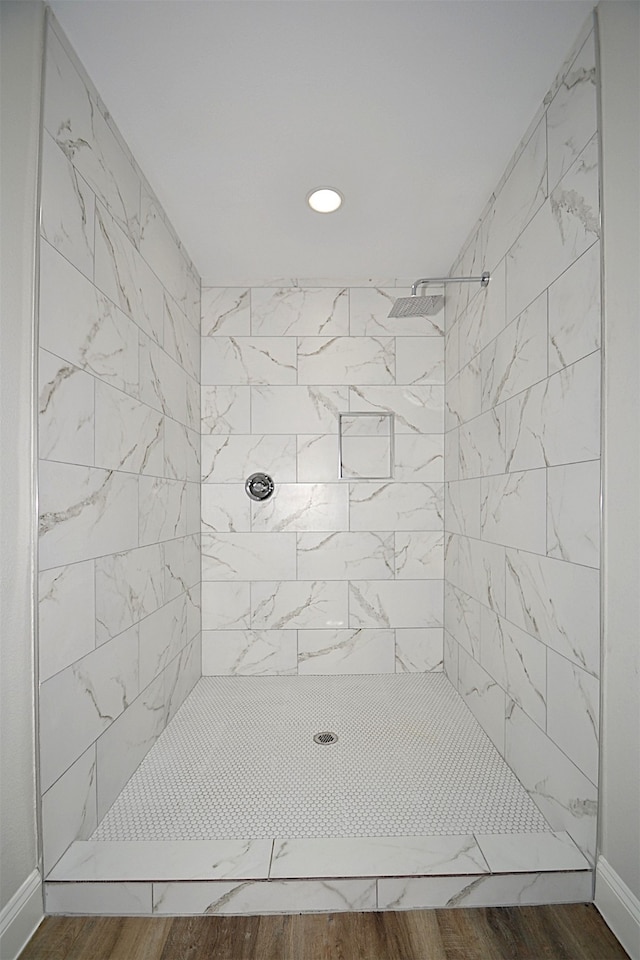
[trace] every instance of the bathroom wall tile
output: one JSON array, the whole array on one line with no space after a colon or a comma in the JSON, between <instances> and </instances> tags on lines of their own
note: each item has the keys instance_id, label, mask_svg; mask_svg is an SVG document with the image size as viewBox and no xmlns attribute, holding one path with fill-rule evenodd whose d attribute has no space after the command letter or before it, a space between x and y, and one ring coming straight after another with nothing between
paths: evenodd
<instances>
[{"instance_id":1,"label":"bathroom wall tile","mask_svg":"<svg viewBox=\"0 0 640 960\"><path fill-rule=\"evenodd\" d=\"M458 674L459 646L448 631L444 629L443 634L443 669L446 676L449 681L457 691L458 685Z\"/></svg>"},{"instance_id":2,"label":"bathroom wall tile","mask_svg":"<svg viewBox=\"0 0 640 960\"><path fill-rule=\"evenodd\" d=\"M164 550L164 593L166 601L180 595L199 583L201 579L201 536L197 534L166 542L163 546Z\"/></svg>"},{"instance_id":3,"label":"bathroom wall tile","mask_svg":"<svg viewBox=\"0 0 640 960\"><path fill-rule=\"evenodd\" d=\"M460 439L460 428L455 428L447 431L444 435L444 476L449 480L457 480L461 478L460 466L461 462Z\"/></svg>"},{"instance_id":4,"label":"bathroom wall tile","mask_svg":"<svg viewBox=\"0 0 640 960\"><path fill-rule=\"evenodd\" d=\"M463 592L448 582L445 585L444 601L445 605L445 621L447 629L462 648L477 661L480 661L481 641L481 612L482 608L478 600Z\"/></svg>"},{"instance_id":5,"label":"bathroom wall tile","mask_svg":"<svg viewBox=\"0 0 640 960\"><path fill-rule=\"evenodd\" d=\"M405 483L400 484L391 482L381 484L361 482L349 484L350 514L350 527L352 531L361 531L377 529L388 530L441 530L443 519L443 484Z\"/></svg>"},{"instance_id":6,"label":"bathroom wall tile","mask_svg":"<svg viewBox=\"0 0 640 960\"><path fill-rule=\"evenodd\" d=\"M394 438L394 477L399 481L411 481L440 482L444 480L444 434L427 434L425 435L400 435Z\"/></svg>"},{"instance_id":7,"label":"bathroom wall tile","mask_svg":"<svg viewBox=\"0 0 640 960\"><path fill-rule=\"evenodd\" d=\"M140 252L157 276L161 278L164 286L182 310L188 313L190 308L189 264L178 244L172 231L169 227L162 211L154 197L143 184L141 196Z\"/></svg>"},{"instance_id":8,"label":"bathroom wall tile","mask_svg":"<svg viewBox=\"0 0 640 960\"><path fill-rule=\"evenodd\" d=\"M393 383L395 376L395 343L394 338L352 337L298 337L298 381L303 384L331 384L340 385Z\"/></svg>"},{"instance_id":9,"label":"bathroom wall tile","mask_svg":"<svg viewBox=\"0 0 640 960\"><path fill-rule=\"evenodd\" d=\"M40 725L41 771L43 790L47 790L58 778L135 698L138 692L137 647L137 627L106 643L40 685Z\"/></svg>"},{"instance_id":10,"label":"bathroom wall tile","mask_svg":"<svg viewBox=\"0 0 640 960\"><path fill-rule=\"evenodd\" d=\"M99 644L117 635L155 610L164 603L164 555L161 543L122 553L107 555L96 559L95 590L96 622L96 637Z\"/></svg>"},{"instance_id":11,"label":"bathroom wall tile","mask_svg":"<svg viewBox=\"0 0 640 960\"><path fill-rule=\"evenodd\" d=\"M506 443L507 439L505 417L505 405L499 405L459 427L459 478L463 479L504 473L506 461ZM451 479L457 479L454 475Z\"/></svg>"},{"instance_id":12,"label":"bathroom wall tile","mask_svg":"<svg viewBox=\"0 0 640 960\"><path fill-rule=\"evenodd\" d=\"M284 484L279 485L270 499L263 502L251 502L251 529L255 532L328 532L348 529L349 491L346 484Z\"/></svg>"},{"instance_id":13,"label":"bathroom wall tile","mask_svg":"<svg viewBox=\"0 0 640 960\"><path fill-rule=\"evenodd\" d=\"M186 484L181 481L167 480L150 477L141 476L139 480L139 532L140 544L144 545L186 535L187 531L186 516Z\"/></svg>"},{"instance_id":14,"label":"bathroom wall tile","mask_svg":"<svg viewBox=\"0 0 640 960\"><path fill-rule=\"evenodd\" d=\"M420 336L418 337L397 337L395 342L396 362L396 384L441 384L445 382L444 365L444 338Z\"/></svg>"},{"instance_id":15,"label":"bathroom wall tile","mask_svg":"<svg viewBox=\"0 0 640 960\"><path fill-rule=\"evenodd\" d=\"M505 753L505 721L507 697L504 690L493 677L461 646L458 652L458 678L457 689L480 725L485 731L501 755Z\"/></svg>"},{"instance_id":16,"label":"bathroom wall tile","mask_svg":"<svg viewBox=\"0 0 640 960\"><path fill-rule=\"evenodd\" d=\"M243 483L253 473L259 471L269 473L277 484L296 481L296 446L295 437L286 435L260 434L254 433L249 435L206 435L202 437L202 479L204 483Z\"/></svg>"},{"instance_id":17,"label":"bathroom wall tile","mask_svg":"<svg viewBox=\"0 0 640 960\"><path fill-rule=\"evenodd\" d=\"M350 606L349 613L349 627L385 627L389 628L416 627L440 627L443 623L443 595L442 582L438 580L359 581L355 580L349 583Z\"/></svg>"},{"instance_id":18,"label":"bathroom wall tile","mask_svg":"<svg viewBox=\"0 0 640 960\"><path fill-rule=\"evenodd\" d=\"M357 578L389 579L394 577L394 537L392 533L359 532L361 533L334 532L332 533L299 533L297 537L297 579L302 580L345 579Z\"/></svg>"},{"instance_id":19,"label":"bathroom wall tile","mask_svg":"<svg viewBox=\"0 0 640 960\"><path fill-rule=\"evenodd\" d=\"M141 403L119 390L99 381L95 381L95 465L109 469L160 476L164 473L163 449L164 431L162 414L153 408Z\"/></svg>"},{"instance_id":20,"label":"bathroom wall tile","mask_svg":"<svg viewBox=\"0 0 640 960\"><path fill-rule=\"evenodd\" d=\"M349 410L353 412L358 411L376 411L394 414L394 430L396 434L443 433L444 387L431 385L407 386L352 386L349 390Z\"/></svg>"},{"instance_id":21,"label":"bathroom wall tile","mask_svg":"<svg viewBox=\"0 0 640 960\"><path fill-rule=\"evenodd\" d=\"M203 338L202 343L202 383L218 385L267 384L296 384L296 342L294 338L264 337L238 337L220 336Z\"/></svg>"},{"instance_id":22,"label":"bathroom wall tile","mask_svg":"<svg viewBox=\"0 0 640 960\"><path fill-rule=\"evenodd\" d=\"M202 584L199 582L187 590L184 594L185 598L187 618L187 636L189 644L199 643L198 638L202 630ZM184 651L180 654L183 655Z\"/></svg>"},{"instance_id":23,"label":"bathroom wall tile","mask_svg":"<svg viewBox=\"0 0 640 960\"><path fill-rule=\"evenodd\" d=\"M591 353L599 347L601 338L600 243L596 242L549 287L549 372L553 373Z\"/></svg>"},{"instance_id":24,"label":"bathroom wall tile","mask_svg":"<svg viewBox=\"0 0 640 960\"><path fill-rule=\"evenodd\" d=\"M275 289L254 287L251 292L251 334L255 336L341 337L349 334L349 293L348 289L314 288L306 286ZM312 382L328 382L322 380Z\"/></svg>"},{"instance_id":25,"label":"bathroom wall tile","mask_svg":"<svg viewBox=\"0 0 640 960\"><path fill-rule=\"evenodd\" d=\"M168 664L187 643L186 602L184 593L160 608L139 623L139 652L140 688L144 689Z\"/></svg>"},{"instance_id":26,"label":"bathroom wall tile","mask_svg":"<svg viewBox=\"0 0 640 960\"><path fill-rule=\"evenodd\" d=\"M152 884L131 882L57 883L47 882L45 886L45 905L48 915L94 915L131 916L150 915L152 908Z\"/></svg>"},{"instance_id":27,"label":"bathroom wall tile","mask_svg":"<svg viewBox=\"0 0 640 960\"><path fill-rule=\"evenodd\" d=\"M598 568L600 549L599 511L600 501L600 462L595 460L582 463L553 467L548 470L547 541L547 554L553 557Z\"/></svg>"},{"instance_id":28,"label":"bathroom wall tile","mask_svg":"<svg viewBox=\"0 0 640 960\"><path fill-rule=\"evenodd\" d=\"M557 92L549 105L546 116L549 163L549 182L552 189L569 168L597 130L596 62L594 34L592 32L570 69L561 82Z\"/></svg>"},{"instance_id":29,"label":"bathroom wall tile","mask_svg":"<svg viewBox=\"0 0 640 960\"><path fill-rule=\"evenodd\" d=\"M41 460L40 469L40 566L44 569L137 546L137 478L131 475Z\"/></svg>"},{"instance_id":30,"label":"bathroom wall tile","mask_svg":"<svg viewBox=\"0 0 640 960\"><path fill-rule=\"evenodd\" d=\"M481 479L481 529L483 539L532 552L545 553L545 521L546 475L544 470L530 470L522 472Z\"/></svg>"},{"instance_id":31,"label":"bathroom wall tile","mask_svg":"<svg viewBox=\"0 0 640 960\"><path fill-rule=\"evenodd\" d=\"M289 675L297 673L297 634L295 630L205 630L203 635L202 652L202 671L204 676L220 675L239 676Z\"/></svg>"},{"instance_id":32,"label":"bathroom wall tile","mask_svg":"<svg viewBox=\"0 0 640 960\"><path fill-rule=\"evenodd\" d=\"M592 875L590 871L485 875L481 877L468 878L456 877L379 879L378 884L378 908L395 910L441 908L539 905L556 903L589 902L592 896Z\"/></svg>"},{"instance_id":33,"label":"bathroom wall tile","mask_svg":"<svg viewBox=\"0 0 640 960\"><path fill-rule=\"evenodd\" d=\"M87 561L66 566L40 571L39 576L38 634L39 638L39 679L44 681L94 649L96 630L94 592L94 561Z\"/></svg>"},{"instance_id":34,"label":"bathroom wall tile","mask_svg":"<svg viewBox=\"0 0 640 960\"><path fill-rule=\"evenodd\" d=\"M203 434L245 434L250 432L250 388L246 386L202 386L201 422Z\"/></svg>"},{"instance_id":35,"label":"bathroom wall tile","mask_svg":"<svg viewBox=\"0 0 640 960\"><path fill-rule=\"evenodd\" d=\"M320 629L332 627L337 628L347 626L347 584L339 581L283 581L253 583L251 587L251 627L255 629Z\"/></svg>"},{"instance_id":36,"label":"bathroom wall tile","mask_svg":"<svg viewBox=\"0 0 640 960\"><path fill-rule=\"evenodd\" d=\"M597 804L597 791L592 783L517 705L507 717L506 736L506 759L515 774L525 787L554 830L566 830L592 863L595 852Z\"/></svg>"},{"instance_id":37,"label":"bathroom wall tile","mask_svg":"<svg viewBox=\"0 0 640 960\"><path fill-rule=\"evenodd\" d=\"M231 629L245 630L251 626L250 584L246 582L219 582L203 581L202 586L202 631Z\"/></svg>"},{"instance_id":38,"label":"bathroom wall tile","mask_svg":"<svg viewBox=\"0 0 640 960\"><path fill-rule=\"evenodd\" d=\"M411 291L410 286L390 288L380 287L355 287L350 290L350 336L372 336L388 334L392 336L442 336L444 331L444 309L431 317L388 318L388 316L397 298L410 296ZM441 289L434 286L431 292L440 293Z\"/></svg>"},{"instance_id":39,"label":"bathroom wall tile","mask_svg":"<svg viewBox=\"0 0 640 960\"><path fill-rule=\"evenodd\" d=\"M372 437L343 436L341 452L341 477L345 479L382 479L391 477L393 469L391 434L386 436Z\"/></svg>"},{"instance_id":40,"label":"bathroom wall tile","mask_svg":"<svg viewBox=\"0 0 640 960\"><path fill-rule=\"evenodd\" d=\"M507 835L487 835L475 834L476 839L492 871L498 873L506 872L510 873L537 870L549 871L562 870L586 870L590 865L565 831L537 833L522 833Z\"/></svg>"},{"instance_id":41,"label":"bathroom wall tile","mask_svg":"<svg viewBox=\"0 0 640 960\"><path fill-rule=\"evenodd\" d=\"M186 397L185 403L186 409L186 425L192 430L201 431L201 407L200 388L199 381L188 376L185 377Z\"/></svg>"},{"instance_id":42,"label":"bathroom wall tile","mask_svg":"<svg viewBox=\"0 0 640 960\"><path fill-rule=\"evenodd\" d=\"M202 488L202 532L248 532L250 528L250 501L242 485L205 484Z\"/></svg>"},{"instance_id":43,"label":"bathroom wall tile","mask_svg":"<svg viewBox=\"0 0 640 960\"><path fill-rule=\"evenodd\" d=\"M599 236L600 227L598 185L597 139L593 138L562 178L509 252L507 259L507 319L515 317L574 262ZM533 262L537 269L530 269Z\"/></svg>"},{"instance_id":44,"label":"bathroom wall tile","mask_svg":"<svg viewBox=\"0 0 640 960\"><path fill-rule=\"evenodd\" d=\"M95 379L76 367L43 350L39 350L39 394L38 398L39 450L41 458L90 465L94 465L94 389Z\"/></svg>"},{"instance_id":45,"label":"bathroom wall tile","mask_svg":"<svg viewBox=\"0 0 640 960\"><path fill-rule=\"evenodd\" d=\"M202 524L201 518L202 514L201 509L201 483L188 482L186 485L186 508L187 516L185 535L191 535L200 533Z\"/></svg>"},{"instance_id":46,"label":"bathroom wall tile","mask_svg":"<svg viewBox=\"0 0 640 960\"><path fill-rule=\"evenodd\" d=\"M506 550L506 614L508 619L596 677L600 668L599 641L599 573L594 569L519 551Z\"/></svg>"},{"instance_id":47,"label":"bathroom wall tile","mask_svg":"<svg viewBox=\"0 0 640 960\"><path fill-rule=\"evenodd\" d=\"M199 631L194 637L180 652L168 666L163 674L164 684L164 695L166 715L166 722L170 723L202 675L202 636Z\"/></svg>"},{"instance_id":48,"label":"bathroom wall tile","mask_svg":"<svg viewBox=\"0 0 640 960\"><path fill-rule=\"evenodd\" d=\"M458 427L463 423L464 419L462 415L460 393L460 372L456 372L448 382L446 386L446 391L444 399L444 427L445 431L450 431Z\"/></svg>"},{"instance_id":49,"label":"bathroom wall tile","mask_svg":"<svg viewBox=\"0 0 640 960\"><path fill-rule=\"evenodd\" d=\"M504 615L505 603L505 550L502 546L458 536L454 539L455 563L448 564L447 577L458 588L491 609Z\"/></svg>"},{"instance_id":50,"label":"bathroom wall tile","mask_svg":"<svg viewBox=\"0 0 640 960\"><path fill-rule=\"evenodd\" d=\"M200 435L177 421L167 417L164 421L164 448L163 469L165 478L183 480L188 479L194 482L200 482Z\"/></svg>"},{"instance_id":51,"label":"bathroom wall tile","mask_svg":"<svg viewBox=\"0 0 640 960\"><path fill-rule=\"evenodd\" d=\"M447 323L447 329L445 337L445 383L449 383L453 376L458 373L460 368L459 355L459 325L457 321L452 321Z\"/></svg>"},{"instance_id":52,"label":"bathroom wall tile","mask_svg":"<svg viewBox=\"0 0 640 960\"><path fill-rule=\"evenodd\" d=\"M506 279L505 262L503 258L492 272L488 286L477 291L457 322L459 345L458 369L466 365L503 330L506 320Z\"/></svg>"},{"instance_id":53,"label":"bathroom wall tile","mask_svg":"<svg viewBox=\"0 0 640 960\"><path fill-rule=\"evenodd\" d=\"M298 630L298 674L304 675L357 674L394 673L395 639L393 630L358 629L346 630L303 630Z\"/></svg>"},{"instance_id":54,"label":"bathroom wall tile","mask_svg":"<svg viewBox=\"0 0 640 960\"><path fill-rule=\"evenodd\" d=\"M41 235L61 254L88 278L93 279L95 197L93 192L52 138L45 131L42 142L43 157L42 164Z\"/></svg>"},{"instance_id":55,"label":"bathroom wall tile","mask_svg":"<svg viewBox=\"0 0 640 960\"><path fill-rule=\"evenodd\" d=\"M562 370L509 401L506 407L507 470L519 470L596 459L600 454L600 355L598 351Z\"/></svg>"},{"instance_id":56,"label":"bathroom wall tile","mask_svg":"<svg viewBox=\"0 0 640 960\"><path fill-rule=\"evenodd\" d=\"M168 293L164 290L164 309L163 346L168 355L180 365L190 377L199 380L201 363L200 355L201 347L199 332L194 329L186 316Z\"/></svg>"},{"instance_id":57,"label":"bathroom wall tile","mask_svg":"<svg viewBox=\"0 0 640 960\"><path fill-rule=\"evenodd\" d=\"M92 745L42 796L42 819L44 874L47 875L71 843L77 839L87 839L94 831L97 825L96 790L96 765L95 746Z\"/></svg>"},{"instance_id":58,"label":"bathroom wall tile","mask_svg":"<svg viewBox=\"0 0 640 960\"><path fill-rule=\"evenodd\" d=\"M443 667L443 630L439 628L410 628L396 630L395 663L395 673L441 671Z\"/></svg>"},{"instance_id":59,"label":"bathroom wall tile","mask_svg":"<svg viewBox=\"0 0 640 960\"><path fill-rule=\"evenodd\" d=\"M574 664L553 652L548 651L548 709L547 734L594 784L598 784L599 685L597 679Z\"/></svg>"},{"instance_id":60,"label":"bathroom wall tile","mask_svg":"<svg viewBox=\"0 0 640 960\"><path fill-rule=\"evenodd\" d=\"M174 883L154 884L154 914L165 915L239 915L306 913L374 910L376 906L376 886L373 880L317 880L253 882L247 881L233 883L223 882Z\"/></svg>"},{"instance_id":61,"label":"bathroom wall tile","mask_svg":"<svg viewBox=\"0 0 640 960\"><path fill-rule=\"evenodd\" d=\"M460 422L465 422L479 415L482 409L482 383L481 356L478 356L461 368L457 383L456 414Z\"/></svg>"},{"instance_id":62,"label":"bathroom wall tile","mask_svg":"<svg viewBox=\"0 0 640 960\"><path fill-rule=\"evenodd\" d=\"M547 358L545 345L547 340L547 296L545 291L512 322L499 335L481 354L482 388L482 410L487 410L506 400L547 376Z\"/></svg>"},{"instance_id":63,"label":"bathroom wall tile","mask_svg":"<svg viewBox=\"0 0 640 960\"><path fill-rule=\"evenodd\" d=\"M41 246L40 297L40 346L116 387L135 395L138 389L138 329L121 311L102 294L79 272L44 241Z\"/></svg>"},{"instance_id":64,"label":"bathroom wall tile","mask_svg":"<svg viewBox=\"0 0 640 960\"><path fill-rule=\"evenodd\" d=\"M202 313L201 328L203 337L220 335L227 336L249 336L251 332L250 299L251 291L246 288L204 287L202 289Z\"/></svg>"},{"instance_id":65,"label":"bathroom wall tile","mask_svg":"<svg viewBox=\"0 0 640 960\"><path fill-rule=\"evenodd\" d=\"M480 478L465 480L451 481L445 485L445 508L446 526L449 531L477 538L480 538L480 507L481 503L480 488Z\"/></svg>"},{"instance_id":66,"label":"bathroom wall tile","mask_svg":"<svg viewBox=\"0 0 640 960\"><path fill-rule=\"evenodd\" d=\"M398 579L441 579L443 574L444 556L444 536L442 532L422 531L424 532L395 532L395 574Z\"/></svg>"},{"instance_id":67,"label":"bathroom wall tile","mask_svg":"<svg viewBox=\"0 0 640 960\"><path fill-rule=\"evenodd\" d=\"M184 370L147 336L141 333L140 340L140 400L184 424L187 420L187 383L189 379Z\"/></svg>"},{"instance_id":68,"label":"bathroom wall tile","mask_svg":"<svg viewBox=\"0 0 640 960\"><path fill-rule=\"evenodd\" d=\"M544 730L546 722L546 696L547 674L546 648L528 634L483 606L481 613L481 651L480 660L483 667L500 685L513 700Z\"/></svg>"},{"instance_id":69,"label":"bathroom wall tile","mask_svg":"<svg viewBox=\"0 0 640 960\"><path fill-rule=\"evenodd\" d=\"M324 435L298 435L296 439L297 445L297 478L299 482L328 482L338 480L338 440L334 433Z\"/></svg>"},{"instance_id":70,"label":"bathroom wall tile","mask_svg":"<svg viewBox=\"0 0 640 960\"><path fill-rule=\"evenodd\" d=\"M202 580L234 580L272 580L274 576L283 580L296 578L296 538L294 533L252 533L202 533Z\"/></svg>"},{"instance_id":71,"label":"bathroom wall tile","mask_svg":"<svg viewBox=\"0 0 640 960\"><path fill-rule=\"evenodd\" d=\"M348 392L346 387L326 386L287 386L270 385L251 387L252 418L251 423L253 432L260 434L272 433L281 434L315 434L338 433L338 414L348 409Z\"/></svg>"}]
</instances>

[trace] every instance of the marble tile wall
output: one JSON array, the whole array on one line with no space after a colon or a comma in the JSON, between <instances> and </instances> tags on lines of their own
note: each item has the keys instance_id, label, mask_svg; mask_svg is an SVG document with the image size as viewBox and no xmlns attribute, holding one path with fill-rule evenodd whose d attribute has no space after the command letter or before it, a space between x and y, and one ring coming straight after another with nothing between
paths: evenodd
<instances>
[{"instance_id":1,"label":"marble tile wall","mask_svg":"<svg viewBox=\"0 0 640 960\"><path fill-rule=\"evenodd\" d=\"M487 290L452 286L446 309L446 328L445 671L554 828L567 830L590 858L594 858L598 771L600 412L600 229L595 41L588 24L453 268L452 275L491 270L492 278Z\"/></svg>"},{"instance_id":2,"label":"marble tile wall","mask_svg":"<svg viewBox=\"0 0 640 960\"><path fill-rule=\"evenodd\" d=\"M40 517L39 591L40 759L45 870L49 872L72 840L89 836L200 674L200 458L199 454L200 280L94 89L51 17L46 38L42 188L39 362L39 495Z\"/></svg>"},{"instance_id":3,"label":"marble tile wall","mask_svg":"<svg viewBox=\"0 0 640 960\"><path fill-rule=\"evenodd\" d=\"M393 300L410 292L397 281L291 281L202 288L202 539L203 671L204 675L382 673L443 669L443 493L444 359L443 316L388 320ZM274 496L264 503L250 501L244 490L244 480L256 470L272 474L276 485ZM338 474L338 414L355 412L375 415L364 418L343 418L345 479ZM390 436L387 413L393 413L392 478L382 479L388 473Z\"/></svg>"}]
</instances>

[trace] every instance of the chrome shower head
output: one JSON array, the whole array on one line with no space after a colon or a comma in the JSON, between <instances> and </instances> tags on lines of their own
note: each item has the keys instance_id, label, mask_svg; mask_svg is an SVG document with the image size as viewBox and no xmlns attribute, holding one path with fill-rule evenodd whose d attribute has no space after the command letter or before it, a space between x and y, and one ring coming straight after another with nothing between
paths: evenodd
<instances>
[{"instance_id":1,"label":"chrome shower head","mask_svg":"<svg viewBox=\"0 0 640 960\"><path fill-rule=\"evenodd\" d=\"M411 296L397 299L394 303L388 317L391 318L399 318L421 316L425 317L432 316L440 311L444 302L444 298L442 295L428 296L424 296L413 294Z\"/></svg>"}]
</instances>

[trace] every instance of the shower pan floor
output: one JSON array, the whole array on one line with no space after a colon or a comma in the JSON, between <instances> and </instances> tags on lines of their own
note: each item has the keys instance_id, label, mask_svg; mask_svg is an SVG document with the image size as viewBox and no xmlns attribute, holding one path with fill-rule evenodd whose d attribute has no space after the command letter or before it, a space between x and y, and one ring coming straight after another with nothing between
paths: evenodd
<instances>
[{"instance_id":1,"label":"shower pan floor","mask_svg":"<svg viewBox=\"0 0 640 960\"><path fill-rule=\"evenodd\" d=\"M400 675L295 677L202 677L91 837L95 841L175 841L229 839L394 837L541 833L552 830L443 673ZM313 735L328 731L338 736L335 743L317 744Z\"/></svg>"}]
</instances>

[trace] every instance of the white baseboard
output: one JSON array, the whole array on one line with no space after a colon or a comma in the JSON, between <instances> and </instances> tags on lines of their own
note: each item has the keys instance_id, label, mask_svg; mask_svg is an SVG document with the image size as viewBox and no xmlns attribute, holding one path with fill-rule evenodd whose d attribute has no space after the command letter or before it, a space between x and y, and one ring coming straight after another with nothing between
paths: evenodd
<instances>
[{"instance_id":1,"label":"white baseboard","mask_svg":"<svg viewBox=\"0 0 640 960\"><path fill-rule=\"evenodd\" d=\"M0 913L0 960L16 960L22 950L44 917L42 883L40 873L37 869L32 872L9 902Z\"/></svg>"},{"instance_id":2,"label":"white baseboard","mask_svg":"<svg viewBox=\"0 0 640 960\"><path fill-rule=\"evenodd\" d=\"M640 960L640 901L613 869L604 857L598 857L596 868L595 905L632 960Z\"/></svg>"}]
</instances>

